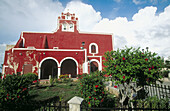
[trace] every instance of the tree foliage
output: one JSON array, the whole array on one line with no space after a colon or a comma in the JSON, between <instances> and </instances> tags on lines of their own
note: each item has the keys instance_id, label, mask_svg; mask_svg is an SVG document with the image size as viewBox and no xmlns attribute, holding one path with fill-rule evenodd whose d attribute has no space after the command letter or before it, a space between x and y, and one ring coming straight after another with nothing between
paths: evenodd
<instances>
[{"instance_id":1,"label":"tree foliage","mask_svg":"<svg viewBox=\"0 0 170 111\"><path fill-rule=\"evenodd\" d=\"M111 76L116 85L118 85L119 90L122 96L122 100L123 102L125 98L128 97L132 99L133 94L138 91L141 87L147 84L151 84L157 82L155 81L162 77L163 76L159 73L161 69L163 66L163 61L159 55L158 57L156 53L150 53L152 52L148 51L148 47L145 51L144 48L141 52L140 48L135 48L129 47L131 48L126 47L125 49L119 49L115 51L106 52L104 56L105 58L104 65L107 66L103 69L105 69L105 74ZM123 87L122 90L119 86ZM136 85L135 85L131 83L136 83ZM129 92L128 94L129 90L131 90L130 93Z\"/></svg>"},{"instance_id":2,"label":"tree foliage","mask_svg":"<svg viewBox=\"0 0 170 111\"><path fill-rule=\"evenodd\" d=\"M123 82L129 83L132 81L139 83L137 84L141 86L142 86L146 84L150 84L155 82L157 80L162 77L160 73L159 73L161 69L163 66L163 61L159 55L158 57L156 53L151 53L151 52L147 50L145 51L141 51L140 48L136 49L131 47L132 48L125 47L127 48L115 51L106 52L104 56L106 60L105 60L104 64L106 67L104 68L107 75L111 75L112 76L114 81L116 81L116 84L120 84L125 83Z\"/></svg>"}]
</instances>

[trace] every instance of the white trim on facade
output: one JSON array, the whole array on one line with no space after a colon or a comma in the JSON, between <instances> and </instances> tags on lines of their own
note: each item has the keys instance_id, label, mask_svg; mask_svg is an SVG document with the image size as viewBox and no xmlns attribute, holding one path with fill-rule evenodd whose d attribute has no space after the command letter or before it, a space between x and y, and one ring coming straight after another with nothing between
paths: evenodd
<instances>
[{"instance_id":1,"label":"white trim on facade","mask_svg":"<svg viewBox=\"0 0 170 111\"><path fill-rule=\"evenodd\" d=\"M56 30L53 31L56 32L57 32L60 27L59 19L57 19L57 26Z\"/></svg>"},{"instance_id":2,"label":"white trim on facade","mask_svg":"<svg viewBox=\"0 0 170 111\"><path fill-rule=\"evenodd\" d=\"M100 66L101 70L99 71L102 71L102 56L100 56Z\"/></svg>"},{"instance_id":3,"label":"white trim on facade","mask_svg":"<svg viewBox=\"0 0 170 111\"><path fill-rule=\"evenodd\" d=\"M99 50L98 52L98 45L95 43L91 43L89 46L89 53L92 54L93 54L94 57L94 54L98 54ZM92 53L91 51L91 47L93 44L96 48L96 53Z\"/></svg>"},{"instance_id":4,"label":"white trim on facade","mask_svg":"<svg viewBox=\"0 0 170 111\"><path fill-rule=\"evenodd\" d=\"M7 67L9 66L3 65L2 72L2 78L4 78L5 70L6 66Z\"/></svg>"},{"instance_id":5,"label":"white trim on facade","mask_svg":"<svg viewBox=\"0 0 170 111\"><path fill-rule=\"evenodd\" d=\"M41 61L39 64L39 68L38 71L39 69L38 74L38 79L40 79L41 75L41 66L44 61L50 59L54 60L57 64L58 67L60 67L60 64L59 63L55 58L51 57L47 57L42 60ZM58 76L59 78L59 73ZM59 72L59 71L58 70L58 72Z\"/></svg>"},{"instance_id":6,"label":"white trim on facade","mask_svg":"<svg viewBox=\"0 0 170 111\"><path fill-rule=\"evenodd\" d=\"M30 50L43 51L83 51L85 50L77 49L78 50L74 49L38 49L34 48L36 49L23 48L12 48L12 52L15 50Z\"/></svg>"},{"instance_id":7,"label":"white trim on facade","mask_svg":"<svg viewBox=\"0 0 170 111\"><path fill-rule=\"evenodd\" d=\"M87 56L88 58L87 53L87 49L84 49L85 53L85 62L87 62Z\"/></svg>"},{"instance_id":8,"label":"white trim on facade","mask_svg":"<svg viewBox=\"0 0 170 111\"><path fill-rule=\"evenodd\" d=\"M79 50L73 49L35 49L38 51L83 51L85 50L77 49Z\"/></svg>"},{"instance_id":9,"label":"white trim on facade","mask_svg":"<svg viewBox=\"0 0 170 111\"><path fill-rule=\"evenodd\" d=\"M112 47L114 51L114 36L112 34Z\"/></svg>"},{"instance_id":10,"label":"white trim on facade","mask_svg":"<svg viewBox=\"0 0 170 111\"><path fill-rule=\"evenodd\" d=\"M30 32L26 31L22 31L22 33L46 33L51 34L55 32L41 32L29 31Z\"/></svg>"},{"instance_id":11,"label":"white trim on facade","mask_svg":"<svg viewBox=\"0 0 170 111\"><path fill-rule=\"evenodd\" d=\"M2 71L2 75L6 74L5 73L5 68L9 66L3 65Z\"/></svg>"},{"instance_id":12,"label":"white trim on facade","mask_svg":"<svg viewBox=\"0 0 170 111\"><path fill-rule=\"evenodd\" d=\"M78 74L78 63L76 59L72 57L65 57L65 58L61 60L60 64L60 68L61 70L61 66L64 61L68 59L72 59L76 64L77 70L77 76ZM58 77L60 76L59 74ZM60 71L60 73L61 73L61 72Z\"/></svg>"},{"instance_id":13,"label":"white trim on facade","mask_svg":"<svg viewBox=\"0 0 170 111\"><path fill-rule=\"evenodd\" d=\"M101 56L86 56L89 57L103 57Z\"/></svg>"},{"instance_id":14,"label":"white trim on facade","mask_svg":"<svg viewBox=\"0 0 170 111\"><path fill-rule=\"evenodd\" d=\"M85 53L85 60L83 64L83 73L88 73L88 65L87 56L88 58L87 53L87 49L84 49Z\"/></svg>"},{"instance_id":15,"label":"white trim on facade","mask_svg":"<svg viewBox=\"0 0 170 111\"><path fill-rule=\"evenodd\" d=\"M23 40L23 46L25 46L25 38L23 36L23 32L21 32L21 37Z\"/></svg>"}]
</instances>

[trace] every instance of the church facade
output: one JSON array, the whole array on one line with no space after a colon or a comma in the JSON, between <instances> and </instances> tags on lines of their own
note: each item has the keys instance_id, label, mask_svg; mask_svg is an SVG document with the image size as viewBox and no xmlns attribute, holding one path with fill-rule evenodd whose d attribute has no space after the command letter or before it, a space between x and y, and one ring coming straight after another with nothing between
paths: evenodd
<instances>
[{"instance_id":1,"label":"church facade","mask_svg":"<svg viewBox=\"0 0 170 111\"><path fill-rule=\"evenodd\" d=\"M104 58L103 56L105 52L113 50L113 39L112 34L96 33L92 33L82 32L78 30L78 18L75 17L75 14L71 14L69 13L62 13L57 22L57 28L55 32L48 33L42 32L22 32L18 41L15 45L7 45L6 48L4 62L2 71L3 75L16 73L20 72L22 74L26 74L30 72L37 74L39 79L49 79L49 74L53 77L58 77L63 74L71 74L72 79L73 78L77 77L78 74L87 73L93 72L97 70L102 71L103 67L103 62Z\"/></svg>"}]
</instances>

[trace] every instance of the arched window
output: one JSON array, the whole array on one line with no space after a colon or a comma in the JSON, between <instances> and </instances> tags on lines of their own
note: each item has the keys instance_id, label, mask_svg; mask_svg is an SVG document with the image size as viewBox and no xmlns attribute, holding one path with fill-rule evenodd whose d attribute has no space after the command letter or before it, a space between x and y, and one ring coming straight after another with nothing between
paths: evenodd
<instances>
[{"instance_id":1,"label":"arched window","mask_svg":"<svg viewBox=\"0 0 170 111\"><path fill-rule=\"evenodd\" d=\"M90 72L94 72L98 70L98 63L96 61L92 61L91 63L90 61Z\"/></svg>"},{"instance_id":2,"label":"arched window","mask_svg":"<svg viewBox=\"0 0 170 111\"><path fill-rule=\"evenodd\" d=\"M89 46L89 53L93 54L97 54L98 52L98 45L95 43L91 43Z\"/></svg>"},{"instance_id":3,"label":"arched window","mask_svg":"<svg viewBox=\"0 0 170 111\"><path fill-rule=\"evenodd\" d=\"M96 53L96 47L97 46L93 45L91 47L91 53Z\"/></svg>"}]
</instances>

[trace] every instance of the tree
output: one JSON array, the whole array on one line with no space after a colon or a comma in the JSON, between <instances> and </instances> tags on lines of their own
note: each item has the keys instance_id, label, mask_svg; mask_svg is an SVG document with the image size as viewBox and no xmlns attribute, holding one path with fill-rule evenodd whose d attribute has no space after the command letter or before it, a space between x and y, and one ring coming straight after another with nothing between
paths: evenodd
<instances>
[{"instance_id":1,"label":"tree","mask_svg":"<svg viewBox=\"0 0 170 111\"><path fill-rule=\"evenodd\" d=\"M148 47L145 51L143 48L141 52L140 48L132 48L125 47L127 48L115 51L106 52L104 56L105 58L104 65L107 66L103 69L105 69L105 74L112 77L112 81L117 85L113 87L120 89L119 90L120 96L120 101L122 104L126 101L128 101L128 102L133 99L135 93L142 89L143 86L147 84L148 85L154 83L160 78L162 78L162 75L159 73L161 69L163 66L163 61L159 55L158 57L156 53L150 53L152 52L148 51Z\"/></svg>"}]
</instances>

